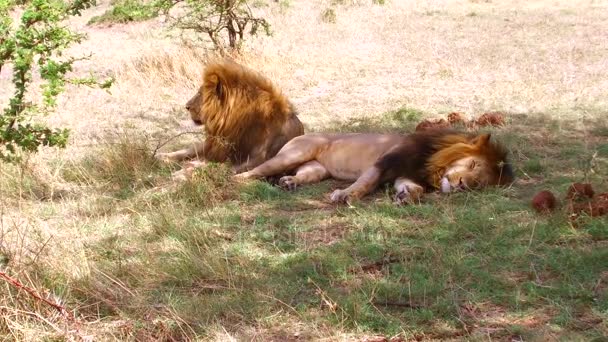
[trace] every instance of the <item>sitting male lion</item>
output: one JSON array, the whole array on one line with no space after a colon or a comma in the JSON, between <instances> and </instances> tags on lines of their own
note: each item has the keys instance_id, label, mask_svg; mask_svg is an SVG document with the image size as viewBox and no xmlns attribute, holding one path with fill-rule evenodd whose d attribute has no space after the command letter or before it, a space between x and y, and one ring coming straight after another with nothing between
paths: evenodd
<instances>
[{"instance_id":1,"label":"sitting male lion","mask_svg":"<svg viewBox=\"0 0 608 342\"><path fill-rule=\"evenodd\" d=\"M506 159L507 153L503 147L496 143L490 141L490 134L472 135L445 130L431 130L406 135L368 134L310 134L297 137L285 145L275 157L249 171L236 175L237 178L250 179L266 177L289 172L293 174L280 178L279 185L288 189L294 189L299 185L317 182L330 177L345 180L356 181L346 189L335 190L330 197L332 202L347 202L361 198L373 190L381 183L394 182L396 193L395 199L399 204L418 200L424 191L433 188L439 189L443 192L465 189L476 189L491 185L505 185L513 181L513 172Z\"/></svg>"},{"instance_id":2,"label":"sitting male lion","mask_svg":"<svg viewBox=\"0 0 608 342\"><path fill-rule=\"evenodd\" d=\"M180 161L197 157L198 162L191 162L185 168L186 172L205 163L203 161L229 162L233 165L236 172L241 172L257 166L273 156L290 140L303 134L303 126L298 118L292 105L267 79L237 64L230 62L209 64L205 70L202 84L197 93L185 104L195 124L204 125L205 141L175 152L157 154L157 158L167 161ZM176 176L185 176L184 170Z\"/></svg>"}]
</instances>

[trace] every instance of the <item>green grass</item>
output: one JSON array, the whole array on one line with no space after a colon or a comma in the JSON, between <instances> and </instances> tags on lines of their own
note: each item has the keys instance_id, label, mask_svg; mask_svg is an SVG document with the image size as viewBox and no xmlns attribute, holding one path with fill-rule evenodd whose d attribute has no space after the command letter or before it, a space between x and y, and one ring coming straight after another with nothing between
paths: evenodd
<instances>
[{"instance_id":1,"label":"green grass","mask_svg":"<svg viewBox=\"0 0 608 342\"><path fill-rule=\"evenodd\" d=\"M108 10L100 16L94 16L89 20L89 24L114 23L125 23L149 20L157 16L162 6L162 2L154 3L156 2L148 3L138 0L118 0L112 2L112 8Z\"/></svg>"},{"instance_id":2,"label":"green grass","mask_svg":"<svg viewBox=\"0 0 608 342\"><path fill-rule=\"evenodd\" d=\"M424 115L424 113L416 109L403 107L396 110L385 113L381 115L351 118L345 121L339 121L331 122L326 126L315 131L340 132L368 132L372 131L377 132L400 133L413 132L416 126Z\"/></svg>"},{"instance_id":3,"label":"green grass","mask_svg":"<svg viewBox=\"0 0 608 342\"><path fill-rule=\"evenodd\" d=\"M132 325L115 333L114 338L127 339L202 337L214 338L218 326L235 335L246 326L256 326L274 336L276 326L299 324L310 339L332 331L411 338L503 339L516 338L542 340L554 335L569 340L588 340L608 333L608 218L581 218L572 224L563 209L548 215L538 215L529 206L530 197L538 190L549 189L562 197L570 182L586 179L608 191L600 175L608 173L608 164L604 152L596 154L593 174L580 167L597 151L603 151L603 139L589 139L590 143L580 145L582 135L563 122L560 131L553 131L551 122L521 119L525 121L492 132L510 148L518 179L512 187L446 195L428 195L422 204L398 207L390 201L390 189L383 189L351 207L329 204L326 195L345 183L328 181L289 193L261 181L233 184L226 166L214 164L197 172L189 182L174 187L168 180L170 170L145 157L145 146L130 140L104 146L102 151L65 170L65 178L75 184L97 185L98 196L86 210L80 209L83 235L94 232L102 237L89 241L83 250L95 272L84 278L68 281L49 274L47 288L59 294L87 320L128 321ZM383 131L398 132L409 130L424 114L411 109L402 109L374 119L359 120L325 130ZM111 219L120 216L120 225Z\"/></svg>"}]
</instances>

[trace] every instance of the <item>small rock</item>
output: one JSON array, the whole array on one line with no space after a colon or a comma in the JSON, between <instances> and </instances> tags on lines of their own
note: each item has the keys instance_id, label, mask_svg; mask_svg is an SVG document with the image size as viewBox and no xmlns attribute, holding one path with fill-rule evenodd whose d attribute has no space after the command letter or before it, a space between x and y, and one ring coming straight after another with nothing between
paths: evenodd
<instances>
[{"instance_id":1,"label":"small rock","mask_svg":"<svg viewBox=\"0 0 608 342\"><path fill-rule=\"evenodd\" d=\"M608 193L603 193L596 195L594 200L581 203L574 203L570 205L570 210L573 215L570 215L576 217L582 213L586 214L593 217L608 215Z\"/></svg>"},{"instance_id":2,"label":"small rock","mask_svg":"<svg viewBox=\"0 0 608 342\"><path fill-rule=\"evenodd\" d=\"M532 206L537 212L542 213L548 213L554 210L556 206L557 202L556 198L552 192L547 190L543 190L536 194L532 200Z\"/></svg>"},{"instance_id":3,"label":"small rock","mask_svg":"<svg viewBox=\"0 0 608 342\"><path fill-rule=\"evenodd\" d=\"M465 121L463 114L457 112L453 112L449 114L448 113L447 120L450 125L459 124L464 124L466 123L466 119Z\"/></svg>"},{"instance_id":4,"label":"small rock","mask_svg":"<svg viewBox=\"0 0 608 342\"><path fill-rule=\"evenodd\" d=\"M505 125L505 121L504 114L500 112L487 112L482 115L475 120L476 124L482 127L489 126L501 126Z\"/></svg>"},{"instance_id":5,"label":"small rock","mask_svg":"<svg viewBox=\"0 0 608 342\"><path fill-rule=\"evenodd\" d=\"M423 131L430 130L434 129L447 128L450 126L448 122L444 119L426 119L421 122L416 126L415 131Z\"/></svg>"},{"instance_id":6,"label":"small rock","mask_svg":"<svg viewBox=\"0 0 608 342\"><path fill-rule=\"evenodd\" d=\"M594 191L591 184L587 183L573 183L569 188L566 195L566 199L571 200L591 199L594 195Z\"/></svg>"}]
</instances>

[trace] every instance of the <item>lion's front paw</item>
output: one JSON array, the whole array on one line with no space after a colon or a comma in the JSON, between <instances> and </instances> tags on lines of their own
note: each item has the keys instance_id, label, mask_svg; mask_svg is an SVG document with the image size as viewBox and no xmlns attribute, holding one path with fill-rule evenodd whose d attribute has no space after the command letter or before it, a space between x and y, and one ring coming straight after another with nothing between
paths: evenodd
<instances>
[{"instance_id":1,"label":"lion's front paw","mask_svg":"<svg viewBox=\"0 0 608 342\"><path fill-rule=\"evenodd\" d=\"M297 181L295 177L296 176L284 176L279 179L279 184L278 182L279 187L289 191L294 191L297 187Z\"/></svg>"},{"instance_id":2,"label":"lion's front paw","mask_svg":"<svg viewBox=\"0 0 608 342\"><path fill-rule=\"evenodd\" d=\"M176 182L184 182L191 178L193 171L193 169L187 169L185 168L180 170L173 173L172 174L172 180Z\"/></svg>"},{"instance_id":3,"label":"lion's front paw","mask_svg":"<svg viewBox=\"0 0 608 342\"><path fill-rule=\"evenodd\" d=\"M250 172L249 171L245 171L247 172L243 172L238 174L236 174L232 177L237 180L247 180L252 178L252 176Z\"/></svg>"},{"instance_id":4,"label":"lion's front paw","mask_svg":"<svg viewBox=\"0 0 608 342\"><path fill-rule=\"evenodd\" d=\"M352 200L351 196L349 192L345 190L337 189L330 196L330 198L331 202L336 203L345 203L350 204L351 200Z\"/></svg>"},{"instance_id":5,"label":"lion's front paw","mask_svg":"<svg viewBox=\"0 0 608 342\"><path fill-rule=\"evenodd\" d=\"M395 203L399 205L418 203L424 191L422 187L417 185L406 185L404 184L397 189L397 193L395 194L394 199Z\"/></svg>"},{"instance_id":6,"label":"lion's front paw","mask_svg":"<svg viewBox=\"0 0 608 342\"><path fill-rule=\"evenodd\" d=\"M182 182L192 178L192 176L197 168L201 168L207 164L203 161L194 160L184 164L181 170L172 173L172 179L175 181Z\"/></svg>"}]
</instances>

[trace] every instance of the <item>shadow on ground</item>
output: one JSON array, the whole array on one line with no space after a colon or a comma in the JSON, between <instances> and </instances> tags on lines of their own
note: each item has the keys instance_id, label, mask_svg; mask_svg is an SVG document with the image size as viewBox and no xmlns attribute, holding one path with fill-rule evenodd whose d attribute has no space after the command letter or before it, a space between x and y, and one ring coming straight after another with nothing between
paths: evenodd
<instances>
[{"instance_id":1,"label":"shadow on ground","mask_svg":"<svg viewBox=\"0 0 608 342\"><path fill-rule=\"evenodd\" d=\"M300 338L315 338L331 330L419 339L473 337L543 339L548 336L589 339L607 334L608 290L608 219L583 217L573 223L562 208L549 215L538 215L528 206L532 195L543 188L553 190L561 199L570 182L591 181L599 191L608 191L605 175L608 171L608 126L601 122L558 121L542 115L509 115L506 127L487 130L508 146L518 179L511 187L447 195L428 194L423 204L399 207L391 202L390 188L381 188L377 193L351 207L331 205L326 198L333 189L345 185L332 180L287 193L263 181L234 185L225 168L210 170L189 183L166 191L150 191L157 185L153 182L146 188L133 188L121 177L121 183L133 191L126 197L110 192L112 210L100 211L102 216L120 212L128 216L128 229L120 235L111 234L86 249L94 271L91 277L74 285L72 302L80 303L85 318L121 321L114 336L144 338L179 338L210 334L218 326L236 335L260 339L268 337L247 336L244 325L284 337L296 332ZM423 114L403 109L376 119L360 119L322 129L326 131L410 132Z\"/></svg>"}]
</instances>

